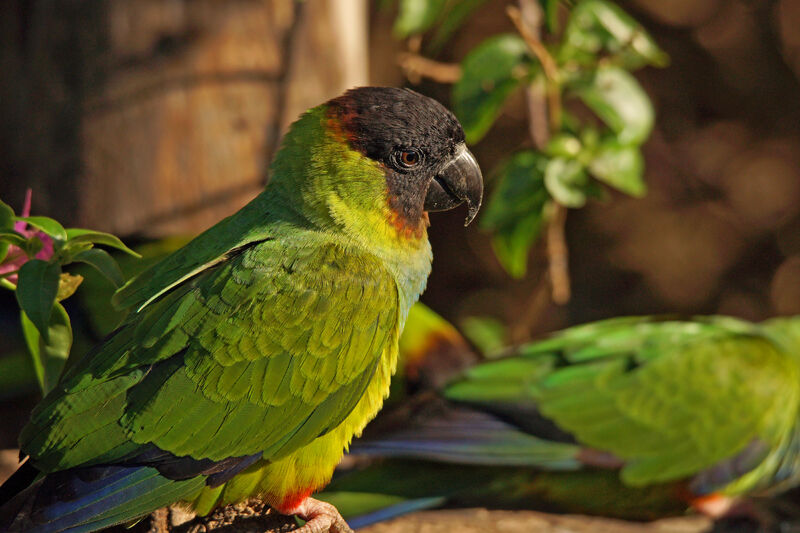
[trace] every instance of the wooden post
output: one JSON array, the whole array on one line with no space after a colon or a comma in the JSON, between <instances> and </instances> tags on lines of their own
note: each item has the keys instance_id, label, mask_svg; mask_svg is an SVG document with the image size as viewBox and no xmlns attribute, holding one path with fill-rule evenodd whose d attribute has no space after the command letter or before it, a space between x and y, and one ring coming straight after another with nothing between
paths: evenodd
<instances>
[{"instance_id":1,"label":"wooden post","mask_svg":"<svg viewBox=\"0 0 800 533\"><path fill-rule=\"evenodd\" d=\"M346 88L367 83L367 0L228 0L143 0L85 1L63 0L0 8L3 28L12 30L1 44L14 50L3 52L0 111L10 110L11 125L21 140L11 143L11 154L0 155L0 197L12 201L28 183L33 186L35 212L59 217L67 223L129 235L159 236L176 233L197 233L239 208L264 187L267 167L286 128L302 111L340 93Z\"/></svg>"}]
</instances>

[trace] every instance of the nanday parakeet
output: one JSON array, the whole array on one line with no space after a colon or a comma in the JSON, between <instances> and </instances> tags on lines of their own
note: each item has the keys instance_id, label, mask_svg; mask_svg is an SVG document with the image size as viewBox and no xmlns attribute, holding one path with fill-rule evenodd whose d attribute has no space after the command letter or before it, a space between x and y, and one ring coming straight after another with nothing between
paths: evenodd
<instances>
[{"instance_id":1,"label":"nanday parakeet","mask_svg":"<svg viewBox=\"0 0 800 533\"><path fill-rule=\"evenodd\" d=\"M455 117L440 104L411 90L360 87L307 112L292 126L272 164L270 184L253 201L122 287L114 296L115 305L131 310L123 324L90 353L73 363L59 384L34 410L20 437L21 452L30 458L2 488L6 497L18 494L0 510L12 530L86 532L134 520L162 506L179 502L202 514L223 505L259 495L280 512L309 519L302 531L347 530L334 508L308 497L329 479L345 448L380 408L396 365L398 341L408 310L424 289L431 266L427 211L446 210L466 202L470 222L481 204L482 178L475 159L465 147L463 130Z\"/></svg>"},{"instance_id":2,"label":"nanday parakeet","mask_svg":"<svg viewBox=\"0 0 800 533\"><path fill-rule=\"evenodd\" d=\"M569 328L548 339L519 347L512 356L476 365L441 389L438 399L422 397L391 413L383 413L361 441L354 443L353 452L392 459L334 481L322 498L349 504L339 508L347 518L365 512L369 494L377 512L359 525L421 507L451 504L511 507L529 506L642 520L680 513L692 506L710 515L724 510L740 496L769 496L799 485L800 473L800 317L774 319L757 324L726 317L701 317L688 321L633 317L607 320Z\"/></svg>"}]
</instances>

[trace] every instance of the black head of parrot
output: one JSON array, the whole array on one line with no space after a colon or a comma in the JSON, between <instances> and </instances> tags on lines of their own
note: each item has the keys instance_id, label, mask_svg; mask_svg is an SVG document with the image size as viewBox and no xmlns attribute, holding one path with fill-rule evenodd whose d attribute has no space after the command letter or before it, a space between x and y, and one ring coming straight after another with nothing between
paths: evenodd
<instances>
[{"instance_id":1,"label":"black head of parrot","mask_svg":"<svg viewBox=\"0 0 800 533\"><path fill-rule=\"evenodd\" d=\"M391 208L409 225L417 224L425 211L441 211L451 209L463 203L467 203L468 211L465 226L473 220L481 205L483 189L482 174L475 158L466 147L463 129L454 115L438 102L411 90L385 87L361 87L349 91L328 103L330 113L339 121L351 147L380 164L385 172Z\"/></svg>"}]
</instances>

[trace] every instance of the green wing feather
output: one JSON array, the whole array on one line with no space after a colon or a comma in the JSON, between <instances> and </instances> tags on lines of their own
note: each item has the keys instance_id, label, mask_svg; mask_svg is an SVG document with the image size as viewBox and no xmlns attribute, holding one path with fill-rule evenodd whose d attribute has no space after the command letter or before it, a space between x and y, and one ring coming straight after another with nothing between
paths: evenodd
<instances>
[{"instance_id":1,"label":"green wing feather","mask_svg":"<svg viewBox=\"0 0 800 533\"><path fill-rule=\"evenodd\" d=\"M347 251L310 233L295 240L306 244L290 246L274 239L255 242L162 291L149 285L124 301L147 307L132 316L111 338L73 367L56 390L39 405L21 436L22 449L45 471L113 460L135 451L138 446L149 442L175 454L216 460L262 452L266 458L279 458L335 427L347 416L361 396L386 345L395 338L398 321L398 295L394 280L374 256Z\"/></svg>"},{"instance_id":2,"label":"green wing feather","mask_svg":"<svg viewBox=\"0 0 800 533\"><path fill-rule=\"evenodd\" d=\"M141 274L131 279L116 292L112 299L116 308L139 311L159 296L184 281L214 265L225 260L228 255L255 242L276 237L274 227L262 223L275 207L269 204L267 195L263 193L254 199L241 210L208 229L183 247Z\"/></svg>"},{"instance_id":3,"label":"green wing feather","mask_svg":"<svg viewBox=\"0 0 800 533\"><path fill-rule=\"evenodd\" d=\"M742 451L756 438L772 445L782 436L792 420L784 406L797 404L797 371L770 341L756 337L734 338L702 341L668 357L660 358L636 371L629 371L619 362L596 365L594 374L567 381L559 378L542 383L540 398L541 412L590 447L610 452L628 461L621 474L624 481L634 485L677 479L694 474Z\"/></svg>"},{"instance_id":4,"label":"green wing feather","mask_svg":"<svg viewBox=\"0 0 800 533\"><path fill-rule=\"evenodd\" d=\"M616 319L572 328L553 338L523 348L521 356L482 365L468 372L463 380L448 387L444 395L455 400L495 408L502 405L531 406L576 437L585 446L612 453L627 462L621 473L624 482L637 486L691 476L739 453L755 440L763 441L765 452L778 447L789 434L795 418L798 402L798 367L791 357L757 326L736 319L716 318L687 322L673 321L660 322L649 318Z\"/></svg>"}]
</instances>

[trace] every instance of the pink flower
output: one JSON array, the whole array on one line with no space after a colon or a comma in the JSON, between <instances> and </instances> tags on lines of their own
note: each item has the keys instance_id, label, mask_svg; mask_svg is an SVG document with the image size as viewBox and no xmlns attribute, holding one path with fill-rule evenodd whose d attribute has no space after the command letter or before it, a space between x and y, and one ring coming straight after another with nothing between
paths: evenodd
<instances>
[{"instance_id":1,"label":"pink flower","mask_svg":"<svg viewBox=\"0 0 800 533\"><path fill-rule=\"evenodd\" d=\"M46 234L30 226L25 221L19 221L14 224L14 230L27 238L36 237L42 242L42 248L35 255L35 259L49 260L53 255L54 251L52 238ZM14 245L10 245L6 256L0 264L0 275L10 272L15 272L25 263L30 259L26 253L20 248ZM21 216L26 217L30 216L32 193L31 189L27 189L26 194L25 201ZM17 274L13 274L4 278L12 283L16 284L17 278Z\"/></svg>"}]
</instances>

